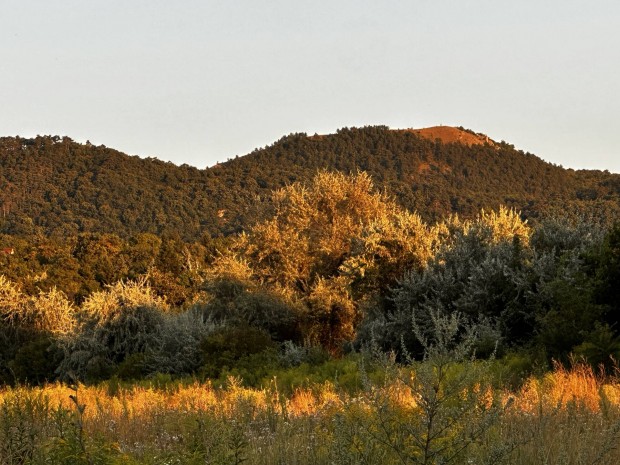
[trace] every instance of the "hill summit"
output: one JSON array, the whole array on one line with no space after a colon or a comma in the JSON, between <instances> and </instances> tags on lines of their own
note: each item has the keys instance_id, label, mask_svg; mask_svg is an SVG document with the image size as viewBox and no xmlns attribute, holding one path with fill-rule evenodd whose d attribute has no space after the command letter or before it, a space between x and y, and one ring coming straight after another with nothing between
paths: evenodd
<instances>
[{"instance_id":1,"label":"hill summit","mask_svg":"<svg viewBox=\"0 0 620 465\"><path fill-rule=\"evenodd\" d=\"M494 146L495 142L484 134L467 130L461 127L443 126L436 126L432 127L417 129L405 129L401 131L410 132L416 134L423 138L431 140L440 140L443 144L452 143L460 143L467 146L488 144Z\"/></svg>"}]
</instances>

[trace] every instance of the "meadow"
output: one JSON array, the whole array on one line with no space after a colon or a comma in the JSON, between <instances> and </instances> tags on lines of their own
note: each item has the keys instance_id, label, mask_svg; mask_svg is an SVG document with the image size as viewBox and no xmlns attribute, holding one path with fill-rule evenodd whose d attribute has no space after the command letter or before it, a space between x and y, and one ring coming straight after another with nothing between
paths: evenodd
<instances>
[{"instance_id":1,"label":"meadow","mask_svg":"<svg viewBox=\"0 0 620 465\"><path fill-rule=\"evenodd\" d=\"M520 386L510 389L502 386L491 365L475 362L468 366L450 363L443 365L430 361L407 367L385 366L380 370L367 371L360 362L359 389L339 387L334 380L286 390L276 378L262 388L244 388L239 379L231 376L222 386L188 379L175 381L166 376L127 384L113 380L91 386L55 383L37 387L4 387L0 392L0 464L270 464L437 464L441 463L584 464L620 464L620 379L616 376L601 377L589 366L576 363L569 369L557 365L551 373L527 378Z\"/></svg>"}]
</instances>

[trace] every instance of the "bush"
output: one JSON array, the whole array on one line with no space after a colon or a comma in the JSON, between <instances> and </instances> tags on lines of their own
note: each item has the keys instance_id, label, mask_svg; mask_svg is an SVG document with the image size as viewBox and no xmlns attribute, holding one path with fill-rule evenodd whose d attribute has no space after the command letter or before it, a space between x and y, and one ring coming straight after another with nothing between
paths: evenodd
<instances>
[{"instance_id":1,"label":"bush","mask_svg":"<svg viewBox=\"0 0 620 465\"><path fill-rule=\"evenodd\" d=\"M359 354L350 354L339 358L328 358L318 357L313 360L311 358L297 366L281 369L273 373L280 391L288 394L299 388L309 388L327 383L336 386L345 392L352 394L358 392L363 385L363 377L359 367L364 364L364 357ZM383 376L383 369L379 368L369 372L365 372L364 376L378 382Z\"/></svg>"},{"instance_id":2,"label":"bush","mask_svg":"<svg viewBox=\"0 0 620 465\"><path fill-rule=\"evenodd\" d=\"M69 335L61 341L65 356L59 368L60 375L67 378L73 377L93 381L107 377L114 371L115 367L132 354L143 353L158 346L161 332L165 322L165 312L168 308L163 300L155 296L143 279L137 282L120 282L104 291L92 294L83 304L79 330L75 335Z\"/></svg>"},{"instance_id":3,"label":"bush","mask_svg":"<svg viewBox=\"0 0 620 465\"><path fill-rule=\"evenodd\" d=\"M55 379L56 375L55 371L62 359L63 351L59 348L54 339L48 336L43 336L30 341L21 346L17 351L14 358L10 363L11 370L14 376L16 381L32 384L41 384Z\"/></svg>"},{"instance_id":4,"label":"bush","mask_svg":"<svg viewBox=\"0 0 620 465\"><path fill-rule=\"evenodd\" d=\"M134 353L127 356L117 367L115 372L115 376L122 380L137 380L143 378L148 373L145 365L146 355L143 353Z\"/></svg>"},{"instance_id":5,"label":"bush","mask_svg":"<svg viewBox=\"0 0 620 465\"><path fill-rule=\"evenodd\" d=\"M370 409L361 408L355 403L350 404L338 419L336 452L340 458L360 461L381 452L381 462L429 465L440 463L467 463L468 453L499 418L502 410L499 399L489 383L489 364L482 361L475 361L472 356L477 336L475 328L464 325L458 314L442 315L436 311L431 313L433 334L422 333L414 320L414 334L424 349L424 358L421 363L410 359L406 367L399 367L389 355L377 354L387 370L386 383L381 387L368 383L364 398ZM497 450L500 455L509 452Z\"/></svg>"},{"instance_id":6,"label":"bush","mask_svg":"<svg viewBox=\"0 0 620 465\"><path fill-rule=\"evenodd\" d=\"M54 288L47 292L41 292L35 297L23 294L19 287L0 275L0 380L7 382L23 381L36 383L54 379L55 370L62 358L59 354L58 340L72 333L76 324L74 307L63 293Z\"/></svg>"},{"instance_id":7,"label":"bush","mask_svg":"<svg viewBox=\"0 0 620 465\"><path fill-rule=\"evenodd\" d=\"M177 314L166 314L156 340L146 353L143 361L146 374L163 373L174 375L187 375L195 373L201 366L203 359L201 345L207 336L221 326L210 320L205 320L199 308L191 308L187 311Z\"/></svg>"},{"instance_id":8,"label":"bush","mask_svg":"<svg viewBox=\"0 0 620 465\"><path fill-rule=\"evenodd\" d=\"M210 378L218 378L225 371L230 371L238 365L242 359L245 364L251 364L248 356L255 355L271 350L275 353L276 345L267 332L260 329L247 326L225 327L215 331L204 339L201 344L202 358L201 375Z\"/></svg>"},{"instance_id":9,"label":"bush","mask_svg":"<svg viewBox=\"0 0 620 465\"><path fill-rule=\"evenodd\" d=\"M285 368L295 367L305 363L312 365L317 365L325 362L329 360L330 356L328 352L320 346L305 346L298 345L291 341L285 341L282 346L282 349L280 355L280 364Z\"/></svg>"}]
</instances>

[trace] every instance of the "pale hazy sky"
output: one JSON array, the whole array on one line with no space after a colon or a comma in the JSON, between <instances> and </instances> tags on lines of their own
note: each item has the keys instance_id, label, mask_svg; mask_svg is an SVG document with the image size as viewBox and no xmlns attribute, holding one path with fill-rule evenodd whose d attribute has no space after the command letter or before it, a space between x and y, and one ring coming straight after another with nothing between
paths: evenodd
<instances>
[{"instance_id":1,"label":"pale hazy sky","mask_svg":"<svg viewBox=\"0 0 620 465\"><path fill-rule=\"evenodd\" d=\"M290 132L331 133L342 127L382 124L395 128L462 125L566 167L620 170L620 0L509 0L310 1L210 0L0 0L0 135L58 134L144 156L204 167L269 144Z\"/></svg>"}]
</instances>

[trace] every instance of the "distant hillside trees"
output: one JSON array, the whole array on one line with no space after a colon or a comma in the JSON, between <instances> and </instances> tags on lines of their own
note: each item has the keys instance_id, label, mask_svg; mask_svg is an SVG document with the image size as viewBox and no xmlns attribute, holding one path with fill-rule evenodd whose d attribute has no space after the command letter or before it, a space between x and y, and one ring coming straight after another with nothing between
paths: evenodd
<instances>
[{"instance_id":1,"label":"distant hillside trees","mask_svg":"<svg viewBox=\"0 0 620 465\"><path fill-rule=\"evenodd\" d=\"M124 279L135 279L148 274L150 284L161 296L165 295L171 304L182 306L189 303L199 290L203 280L202 270L227 240L206 238L203 242L186 243L177 235L165 235L161 237L148 233L143 233L124 239L115 234L82 233L62 239L58 238L0 235L0 243L11 245L14 253L9 256L0 255L0 273L18 284L27 294L36 294L40 289L45 291L55 288L63 291L72 302L79 303L91 294Z\"/></svg>"},{"instance_id":2,"label":"distant hillside trees","mask_svg":"<svg viewBox=\"0 0 620 465\"><path fill-rule=\"evenodd\" d=\"M410 132L390 130L383 126L358 128L343 128L335 134L309 137L305 134L291 134L262 149L207 169L200 169L129 156L103 146L81 145L66 137L39 136L31 139L0 137L0 233L23 236L71 237L86 233L115 234L123 239L143 233L177 235L185 242L195 242L207 237L234 235L265 219L254 205L271 196L271 192L296 182L309 182L321 169L346 173L367 172L379 189L387 189L401 207L417 212L426 221L435 222L452 213L472 220L481 209L497 209L501 204L514 208L530 219L566 211L589 215L609 225L620 215L620 175L597 171L572 171L550 164L531 154L518 151L508 144L467 145L428 140Z\"/></svg>"}]
</instances>

